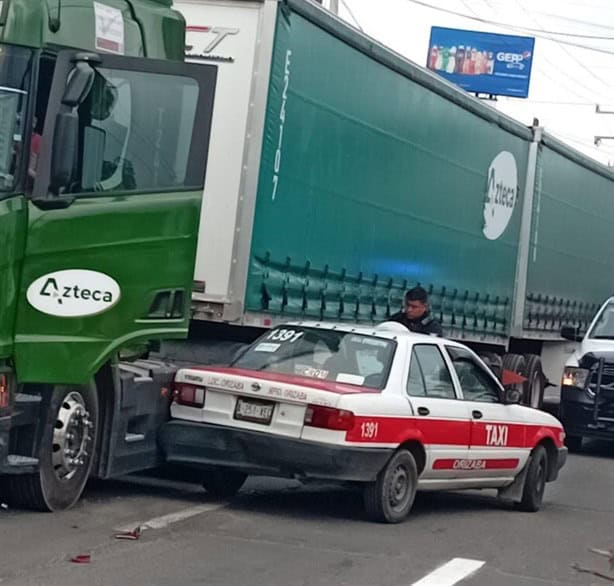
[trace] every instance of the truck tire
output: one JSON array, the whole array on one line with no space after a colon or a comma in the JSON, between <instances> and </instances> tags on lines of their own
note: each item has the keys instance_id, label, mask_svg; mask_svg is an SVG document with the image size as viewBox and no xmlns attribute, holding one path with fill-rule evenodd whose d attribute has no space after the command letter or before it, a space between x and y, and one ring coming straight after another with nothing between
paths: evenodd
<instances>
[{"instance_id":1,"label":"truck tire","mask_svg":"<svg viewBox=\"0 0 614 586\"><path fill-rule=\"evenodd\" d=\"M416 492L418 475L416 463L414 457L410 451L402 449L394 454L387 464L380 472L375 482L367 484L364 491L364 503L367 514L371 520L386 523L399 523L406 519L414 502Z\"/></svg>"},{"instance_id":2,"label":"truck tire","mask_svg":"<svg viewBox=\"0 0 614 586\"><path fill-rule=\"evenodd\" d=\"M528 470L521 500L516 507L519 510L527 512L537 512L541 506L545 489L548 467L548 461L546 449L542 445L538 445L532 452L528 465Z\"/></svg>"},{"instance_id":3,"label":"truck tire","mask_svg":"<svg viewBox=\"0 0 614 586\"><path fill-rule=\"evenodd\" d=\"M523 386L523 403L533 408L538 409L542 408L545 385L545 378L543 371L540 357L536 355L525 355L525 366L523 374L527 379Z\"/></svg>"},{"instance_id":4,"label":"truck tire","mask_svg":"<svg viewBox=\"0 0 614 586\"><path fill-rule=\"evenodd\" d=\"M493 352L480 352L480 357L489 367L495 376L500 380L502 375L503 365L501 356Z\"/></svg>"},{"instance_id":5,"label":"truck tire","mask_svg":"<svg viewBox=\"0 0 614 586\"><path fill-rule=\"evenodd\" d=\"M206 475L202 481L202 485L209 495L218 498L230 498L236 495L247 479L247 474L236 471L219 469L208 471Z\"/></svg>"},{"instance_id":6,"label":"truck tire","mask_svg":"<svg viewBox=\"0 0 614 586\"><path fill-rule=\"evenodd\" d=\"M81 495L89 476L93 460L93 453L98 431L98 397L94 384L80 387L59 385L54 387L45 417L38 454L39 470L33 474L6 477L5 492L10 505L41 511L57 511L67 509L74 505Z\"/></svg>"},{"instance_id":7,"label":"truck tire","mask_svg":"<svg viewBox=\"0 0 614 586\"><path fill-rule=\"evenodd\" d=\"M503 356L502 367L503 370L508 370L520 375L524 376L525 362L524 356L517 354L506 354ZM524 390L521 384L516 386L522 391ZM524 395L522 400L524 401Z\"/></svg>"}]
</instances>

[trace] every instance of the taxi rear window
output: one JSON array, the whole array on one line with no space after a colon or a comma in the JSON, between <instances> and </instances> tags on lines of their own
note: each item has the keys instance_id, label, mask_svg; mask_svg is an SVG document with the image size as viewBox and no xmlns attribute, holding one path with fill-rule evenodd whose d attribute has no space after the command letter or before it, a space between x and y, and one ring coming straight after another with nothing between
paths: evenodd
<instances>
[{"instance_id":1,"label":"taxi rear window","mask_svg":"<svg viewBox=\"0 0 614 586\"><path fill-rule=\"evenodd\" d=\"M386 385L397 342L380 337L333 330L289 326L276 328L263 335L232 363L232 367L269 372L280 373L351 384L364 387L381 389Z\"/></svg>"}]
</instances>

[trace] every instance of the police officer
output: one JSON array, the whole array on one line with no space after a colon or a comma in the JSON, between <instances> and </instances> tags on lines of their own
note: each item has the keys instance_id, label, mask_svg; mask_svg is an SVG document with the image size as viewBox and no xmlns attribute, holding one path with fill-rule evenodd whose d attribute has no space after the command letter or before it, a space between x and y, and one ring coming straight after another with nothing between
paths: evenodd
<instances>
[{"instance_id":1,"label":"police officer","mask_svg":"<svg viewBox=\"0 0 614 586\"><path fill-rule=\"evenodd\" d=\"M407 327L410 331L435 336L442 336L442 328L440 323L429 312L427 291L423 288L418 286L407 291L405 295L405 310L397 313L391 316L388 321L394 321L402 324Z\"/></svg>"}]
</instances>

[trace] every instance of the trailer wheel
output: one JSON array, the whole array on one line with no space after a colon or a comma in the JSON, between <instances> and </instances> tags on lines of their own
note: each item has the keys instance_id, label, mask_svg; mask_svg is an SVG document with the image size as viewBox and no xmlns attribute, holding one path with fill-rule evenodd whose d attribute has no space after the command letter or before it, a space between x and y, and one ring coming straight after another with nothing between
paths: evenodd
<instances>
[{"instance_id":1,"label":"trailer wheel","mask_svg":"<svg viewBox=\"0 0 614 586\"><path fill-rule=\"evenodd\" d=\"M366 485L364 492L364 505L369 518L375 521L387 523L398 523L404 520L408 516L415 498L418 476L416 463L413 455L409 450L401 449L395 453L384 468L379 473L376 481Z\"/></svg>"},{"instance_id":2,"label":"trailer wheel","mask_svg":"<svg viewBox=\"0 0 614 586\"><path fill-rule=\"evenodd\" d=\"M503 358L502 365L502 370L508 370L520 375L524 376L525 362L524 356L517 354L505 354ZM523 384L514 385L523 393L524 393ZM524 403L524 394L522 399Z\"/></svg>"},{"instance_id":3,"label":"trailer wheel","mask_svg":"<svg viewBox=\"0 0 614 586\"><path fill-rule=\"evenodd\" d=\"M94 384L87 386L54 386L49 402L41 437L38 455L39 461L39 471L33 474L10 476L6 478L6 499L14 506L43 511L57 511L69 508L77 502L88 479L93 460L93 453L98 431L98 398Z\"/></svg>"},{"instance_id":4,"label":"trailer wheel","mask_svg":"<svg viewBox=\"0 0 614 586\"><path fill-rule=\"evenodd\" d=\"M541 409L543 403L543 399L545 386L545 378L543 371L540 357L536 355L525 355L525 366L523 374L527 379L523 386L523 402L529 406L536 409Z\"/></svg>"},{"instance_id":5,"label":"trailer wheel","mask_svg":"<svg viewBox=\"0 0 614 586\"><path fill-rule=\"evenodd\" d=\"M502 375L503 366L503 362L501 356L493 352L483 352L479 354L481 359L488 365L490 369L496 377L500 380Z\"/></svg>"},{"instance_id":6,"label":"trailer wheel","mask_svg":"<svg viewBox=\"0 0 614 586\"><path fill-rule=\"evenodd\" d=\"M230 498L236 495L247 479L247 474L232 470L220 469L208 471L202 481L202 485L207 492L212 496L218 498Z\"/></svg>"}]
</instances>

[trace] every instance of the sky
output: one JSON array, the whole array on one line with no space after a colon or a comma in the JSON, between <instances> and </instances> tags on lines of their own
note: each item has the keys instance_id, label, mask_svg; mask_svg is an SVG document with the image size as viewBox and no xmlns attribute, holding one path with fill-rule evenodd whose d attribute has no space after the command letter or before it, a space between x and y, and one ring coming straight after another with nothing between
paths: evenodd
<instances>
[{"instance_id":1,"label":"sky","mask_svg":"<svg viewBox=\"0 0 614 586\"><path fill-rule=\"evenodd\" d=\"M527 99L499 97L496 102L486 103L526 125L531 125L534 118L549 132L571 146L605 164L614 165L614 0L338 0L340 17L403 56L423 66L426 62L431 26L437 26L536 37L529 95ZM595 136L611 136L596 147ZM613 114L596 113L597 104L603 109ZM328 7L330 0L324 0L324 5Z\"/></svg>"}]
</instances>

